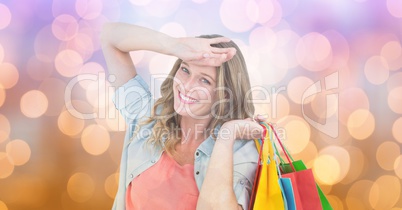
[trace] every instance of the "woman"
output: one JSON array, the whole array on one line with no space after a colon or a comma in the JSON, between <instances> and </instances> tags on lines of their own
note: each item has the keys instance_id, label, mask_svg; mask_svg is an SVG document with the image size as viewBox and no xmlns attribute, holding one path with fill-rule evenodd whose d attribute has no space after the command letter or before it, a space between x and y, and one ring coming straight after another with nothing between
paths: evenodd
<instances>
[{"instance_id":1,"label":"woman","mask_svg":"<svg viewBox=\"0 0 402 210\"><path fill-rule=\"evenodd\" d=\"M258 159L258 153L252 139L261 137L262 129L258 122L264 120L261 116L252 118L254 110L251 100L250 85L244 59L238 47L227 38L215 35L196 38L175 38L143 27L121 23L109 23L104 26L102 34L102 47L110 74L117 76L114 85L121 87L116 92L114 103L128 124L121 161L119 185L113 209L247 209ZM178 59L161 87L161 98L156 101L151 111L151 94L146 83L138 74L128 52L136 50L147 50L174 56Z\"/></svg>"}]
</instances>

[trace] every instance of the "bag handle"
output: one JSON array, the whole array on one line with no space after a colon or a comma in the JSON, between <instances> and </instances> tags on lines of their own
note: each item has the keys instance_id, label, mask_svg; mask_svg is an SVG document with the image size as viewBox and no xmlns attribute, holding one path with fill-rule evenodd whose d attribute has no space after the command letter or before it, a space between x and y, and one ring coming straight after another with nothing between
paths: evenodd
<instances>
[{"instance_id":1,"label":"bag handle","mask_svg":"<svg viewBox=\"0 0 402 210\"><path fill-rule=\"evenodd\" d=\"M288 155L292 162L294 162L294 159L293 158L287 149L285 145L284 144L284 148L288 154ZM280 155L278 155L281 162L281 163L285 163L285 162ZM276 150L277 152L278 150L275 144L274 145L274 146Z\"/></svg>"},{"instance_id":2,"label":"bag handle","mask_svg":"<svg viewBox=\"0 0 402 210\"><path fill-rule=\"evenodd\" d=\"M264 122L261 122L262 125L268 129L270 128L271 130L274 134L282 149L285 155L285 156L289 163L293 171L296 172L295 168L292 162L289 157L288 153L286 149L284 149L284 147L282 143L282 142L278 136L277 132L275 130L271 124L269 122L268 124ZM293 158L292 159L293 161Z\"/></svg>"},{"instance_id":3,"label":"bag handle","mask_svg":"<svg viewBox=\"0 0 402 210\"><path fill-rule=\"evenodd\" d=\"M253 188L251 196L251 201L249 204L248 210L252 210L253 209L253 205L255 198L258 186L258 182L257 184L259 178L258 174L259 174L261 169L261 165L263 165L264 164L263 155L264 139L258 139L254 139L255 144L257 149L258 152L259 150L258 166L256 170L256 173L253 185ZM263 134L264 138L267 133L267 131L266 127L262 126L263 128Z\"/></svg>"},{"instance_id":4,"label":"bag handle","mask_svg":"<svg viewBox=\"0 0 402 210\"><path fill-rule=\"evenodd\" d=\"M261 151L262 157L261 161L264 162L261 164L269 164L270 162L270 157L269 143L269 139L268 132L267 128L263 128L263 134L264 138L262 140Z\"/></svg>"},{"instance_id":5,"label":"bag handle","mask_svg":"<svg viewBox=\"0 0 402 210\"><path fill-rule=\"evenodd\" d=\"M277 153L278 157L279 157L280 163L284 164L285 162L281 156L280 157L279 152L277 148L276 144L274 144L274 148L276 153ZM291 160L293 161L292 158Z\"/></svg>"},{"instance_id":6,"label":"bag handle","mask_svg":"<svg viewBox=\"0 0 402 210\"><path fill-rule=\"evenodd\" d=\"M269 148L274 151L273 156L273 160L275 161L277 170L278 172L279 178L282 178L282 173L280 169L278 161L278 156L281 162L284 162L280 156L276 146L275 145L274 141L272 139L273 139L272 132L269 133L270 137L270 141L271 139L270 144L271 143Z\"/></svg>"}]
</instances>

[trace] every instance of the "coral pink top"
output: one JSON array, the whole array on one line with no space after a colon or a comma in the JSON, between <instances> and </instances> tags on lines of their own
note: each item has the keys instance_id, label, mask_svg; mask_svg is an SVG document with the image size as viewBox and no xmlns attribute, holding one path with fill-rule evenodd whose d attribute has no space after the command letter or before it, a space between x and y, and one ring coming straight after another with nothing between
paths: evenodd
<instances>
[{"instance_id":1,"label":"coral pink top","mask_svg":"<svg viewBox=\"0 0 402 210\"><path fill-rule=\"evenodd\" d=\"M158 162L133 180L128 187L126 194L126 209L128 210L167 209L165 210L173 209L177 210L192 209L196 209L199 192L194 177L194 165L190 164L180 165L171 157L165 152L163 152L162 156Z\"/></svg>"}]
</instances>

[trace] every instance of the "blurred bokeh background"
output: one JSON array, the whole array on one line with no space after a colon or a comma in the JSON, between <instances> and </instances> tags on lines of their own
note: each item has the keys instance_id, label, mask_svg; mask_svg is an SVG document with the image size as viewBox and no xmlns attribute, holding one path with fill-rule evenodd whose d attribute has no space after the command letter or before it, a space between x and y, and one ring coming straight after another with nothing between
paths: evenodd
<instances>
[{"instance_id":1,"label":"blurred bokeh background","mask_svg":"<svg viewBox=\"0 0 402 210\"><path fill-rule=\"evenodd\" d=\"M74 0L0 0L0 209L18 210L23 209L110 209L117 187L118 169L125 125L109 100L114 91L113 78L109 77L99 43L102 24L111 21L121 21L145 26L177 37L216 33L232 38L241 48L246 58L258 113L263 113L275 124L289 150L296 159L301 159L313 170L315 177L335 209L402 209L401 189L402 167L401 145L402 141L402 0L227 0L223 1L207 0ZM132 53L133 61L146 80L157 88L160 83L154 79L170 70L175 58L142 51Z\"/></svg>"}]
</instances>

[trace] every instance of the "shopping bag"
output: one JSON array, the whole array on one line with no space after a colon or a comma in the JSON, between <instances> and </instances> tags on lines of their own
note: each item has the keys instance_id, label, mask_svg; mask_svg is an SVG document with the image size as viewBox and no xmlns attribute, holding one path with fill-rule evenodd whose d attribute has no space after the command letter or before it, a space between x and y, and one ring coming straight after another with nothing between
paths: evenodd
<instances>
[{"instance_id":1,"label":"shopping bag","mask_svg":"<svg viewBox=\"0 0 402 210\"><path fill-rule=\"evenodd\" d=\"M320 188L317 183L316 185L320 199L323 210L333 210L333 209L325 195ZM302 160L297 160L295 161L291 155L287 150L285 146L283 146L284 149L288 155L296 171L300 171L308 169ZM291 173L293 170L290 164L283 161L279 155L279 159L281 160L280 167L280 168L283 172L284 173Z\"/></svg>"},{"instance_id":2,"label":"shopping bag","mask_svg":"<svg viewBox=\"0 0 402 210\"><path fill-rule=\"evenodd\" d=\"M270 127L282 149L285 156L286 156L290 170L288 169L287 171L282 169L283 172L282 177L289 178L291 179L294 194L297 208L299 210L319 210L323 209L315 180L311 169L306 169L298 171L295 168L292 161L290 160L288 152L284 148L282 143L274 129L272 125L263 123Z\"/></svg>"},{"instance_id":3,"label":"shopping bag","mask_svg":"<svg viewBox=\"0 0 402 210\"><path fill-rule=\"evenodd\" d=\"M293 172L281 175L284 177L290 178L294 192L296 205L299 210L322 210L322 208L318 193L314 179L311 169L306 170Z\"/></svg>"},{"instance_id":4,"label":"shopping bag","mask_svg":"<svg viewBox=\"0 0 402 210\"><path fill-rule=\"evenodd\" d=\"M260 148L259 165L257 168L256 176L253 188L253 191L250 204L249 205L249 209L258 210L274 209L277 210L285 210L285 205L283 200L282 193L280 186L278 174L278 169L273 158L269 153L273 153L273 150L269 151L269 137L266 129L264 129L264 134L265 138L262 140ZM258 144L258 140L256 140L256 145Z\"/></svg>"},{"instance_id":5,"label":"shopping bag","mask_svg":"<svg viewBox=\"0 0 402 210\"><path fill-rule=\"evenodd\" d=\"M333 209L325 195L320 188L317 183L316 185L320 199L323 210L333 210ZM296 171L308 170L307 169L307 168L302 160L298 160L294 161L292 157L293 156L289 156ZM280 163L280 167L284 174L285 173L291 173L292 171L290 164L286 163Z\"/></svg>"},{"instance_id":6,"label":"shopping bag","mask_svg":"<svg viewBox=\"0 0 402 210\"><path fill-rule=\"evenodd\" d=\"M283 197L286 210L295 210L297 209L296 206L295 198L291 180L292 179L288 178L280 177L279 179Z\"/></svg>"},{"instance_id":7,"label":"shopping bag","mask_svg":"<svg viewBox=\"0 0 402 210\"><path fill-rule=\"evenodd\" d=\"M275 163L277 170L279 178L278 180L282 195L282 198L284 202L284 208L287 210L294 210L298 209L296 207L294 195L291 181L289 178L285 178L281 177L281 174L279 170L279 166L277 157L276 152L270 153L269 152L269 151L273 151L274 146L273 148L274 143L275 142L271 141L272 137L272 132L269 132L269 139L270 141L265 143L265 147L269 146L269 150L268 151L269 154L274 156ZM249 209L252 209L254 202L255 198L255 194L258 190L258 184L257 184L260 173L261 168L261 164L260 164L258 168L257 169L256 178L254 182L253 192L251 198ZM265 142L264 141L255 139L255 143L258 151L259 151L260 157L259 162L261 163L261 156L263 154L262 147L261 145ZM265 130L270 130L264 126ZM269 206L266 208L265 209L269 208ZM268 160L270 161L269 157Z\"/></svg>"},{"instance_id":8,"label":"shopping bag","mask_svg":"<svg viewBox=\"0 0 402 210\"><path fill-rule=\"evenodd\" d=\"M276 148L272 137L272 132L269 132L270 138L270 151L274 151L273 155L277 168L279 179L279 181L285 206L285 209L290 210L296 210L296 204L292 183L290 178L288 178L282 177L282 174L279 167L278 159L278 155L279 153ZM268 131L272 130L269 128L267 128Z\"/></svg>"}]
</instances>

